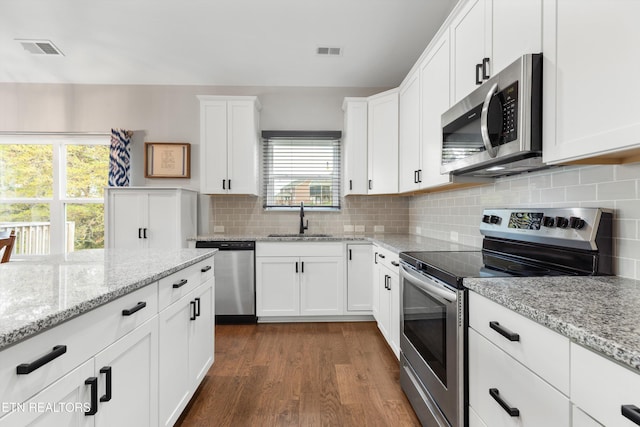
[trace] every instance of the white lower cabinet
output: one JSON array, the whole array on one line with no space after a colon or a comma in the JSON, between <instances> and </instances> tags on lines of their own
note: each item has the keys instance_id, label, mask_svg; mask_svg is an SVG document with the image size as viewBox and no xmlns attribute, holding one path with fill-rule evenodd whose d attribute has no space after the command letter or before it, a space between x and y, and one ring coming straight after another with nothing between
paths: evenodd
<instances>
[{"instance_id":1,"label":"white lower cabinet","mask_svg":"<svg viewBox=\"0 0 640 427\"><path fill-rule=\"evenodd\" d=\"M259 243L256 248L256 307L257 315L262 318L312 316L339 316L344 314L344 268L343 245L330 243Z\"/></svg>"},{"instance_id":2,"label":"white lower cabinet","mask_svg":"<svg viewBox=\"0 0 640 427\"><path fill-rule=\"evenodd\" d=\"M174 424L186 406L206 372L213 363L213 278L206 282L160 312L159 321L159 425L170 426Z\"/></svg>"},{"instance_id":3,"label":"white lower cabinet","mask_svg":"<svg viewBox=\"0 0 640 427\"><path fill-rule=\"evenodd\" d=\"M398 359L400 352L400 297L399 274L399 262L398 255L378 246L373 246L373 272L374 276L373 287L373 312L379 328L382 334Z\"/></svg>"},{"instance_id":4,"label":"white lower cabinet","mask_svg":"<svg viewBox=\"0 0 640 427\"><path fill-rule=\"evenodd\" d=\"M373 279L371 265L371 244L347 244L347 304L346 308L348 312L353 312L359 314L370 314L372 311L372 295L373 291L372 282Z\"/></svg>"}]
</instances>

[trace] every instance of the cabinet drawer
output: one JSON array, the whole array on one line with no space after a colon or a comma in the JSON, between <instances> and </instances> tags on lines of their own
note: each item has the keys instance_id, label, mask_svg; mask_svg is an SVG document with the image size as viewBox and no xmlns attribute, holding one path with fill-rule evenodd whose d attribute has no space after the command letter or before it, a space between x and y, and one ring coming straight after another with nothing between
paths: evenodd
<instances>
[{"instance_id":1,"label":"cabinet drawer","mask_svg":"<svg viewBox=\"0 0 640 427\"><path fill-rule=\"evenodd\" d=\"M159 280L159 310L161 311L169 305L179 300L205 281L214 276L213 257L205 260L181 270L164 278Z\"/></svg>"},{"instance_id":2,"label":"cabinet drawer","mask_svg":"<svg viewBox=\"0 0 640 427\"><path fill-rule=\"evenodd\" d=\"M373 250L374 252L374 261L386 267L394 272L399 272L399 256L398 254L386 249L379 246L374 246Z\"/></svg>"},{"instance_id":3,"label":"cabinet drawer","mask_svg":"<svg viewBox=\"0 0 640 427\"><path fill-rule=\"evenodd\" d=\"M0 352L0 402L22 402L50 384L88 359L153 316L158 313L157 298L157 285L153 284L142 288L19 343ZM17 374L17 366L31 364L46 356L51 360L27 374ZM123 315L122 310L134 310L139 307L136 311L127 316ZM66 351L62 351L58 346L66 346ZM146 306L142 308L140 302L144 302Z\"/></svg>"},{"instance_id":4,"label":"cabinet drawer","mask_svg":"<svg viewBox=\"0 0 640 427\"><path fill-rule=\"evenodd\" d=\"M510 426L550 427L554 426L563 427L570 425L570 403L568 399L509 355L490 342L474 330L469 330L469 404L486 425L491 427ZM506 407L519 410L519 414L511 416L492 395L490 391L493 391Z\"/></svg>"},{"instance_id":5,"label":"cabinet drawer","mask_svg":"<svg viewBox=\"0 0 640 427\"><path fill-rule=\"evenodd\" d=\"M602 424L610 427L623 426L633 426L637 425L621 414L623 405L634 405L640 409L640 376L637 371L634 371L607 359L579 345L571 343L571 379L572 401L585 412Z\"/></svg>"},{"instance_id":6,"label":"cabinet drawer","mask_svg":"<svg viewBox=\"0 0 640 427\"><path fill-rule=\"evenodd\" d=\"M543 378L566 395L569 396L569 339L533 321L474 292L469 292L469 326L524 365ZM517 341L515 335L510 338L504 335L517 334Z\"/></svg>"},{"instance_id":7,"label":"cabinet drawer","mask_svg":"<svg viewBox=\"0 0 640 427\"><path fill-rule=\"evenodd\" d=\"M341 242L256 242L256 256L292 256L296 257L309 256L342 256L344 249L344 244Z\"/></svg>"}]
</instances>

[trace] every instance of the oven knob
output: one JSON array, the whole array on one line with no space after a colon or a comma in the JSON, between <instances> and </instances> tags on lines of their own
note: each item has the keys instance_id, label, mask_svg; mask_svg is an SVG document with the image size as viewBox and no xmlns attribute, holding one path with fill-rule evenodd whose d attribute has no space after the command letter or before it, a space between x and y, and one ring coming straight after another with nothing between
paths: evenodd
<instances>
[{"instance_id":1,"label":"oven knob","mask_svg":"<svg viewBox=\"0 0 640 427\"><path fill-rule=\"evenodd\" d=\"M578 217L570 217L569 220L569 227L575 229L581 229L586 225L585 220L582 219Z\"/></svg>"},{"instance_id":2,"label":"oven knob","mask_svg":"<svg viewBox=\"0 0 640 427\"><path fill-rule=\"evenodd\" d=\"M492 218L488 215L483 215L482 222L485 223L489 224L490 222L490 218Z\"/></svg>"},{"instance_id":3,"label":"oven knob","mask_svg":"<svg viewBox=\"0 0 640 427\"><path fill-rule=\"evenodd\" d=\"M501 218L500 217L495 215L491 215L489 220L491 224L499 224L501 222Z\"/></svg>"},{"instance_id":4,"label":"oven knob","mask_svg":"<svg viewBox=\"0 0 640 427\"><path fill-rule=\"evenodd\" d=\"M563 217L555 217L555 221L557 225L557 227L562 228L567 228L567 227L569 224L569 222L567 218Z\"/></svg>"},{"instance_id":5,"label":"oven knob","mask_svg":"<svg viewBox=\"0 0 640 427\"><path fill-rule=\"evenodd\" d=\"M555 224L554 218L552 217L544 216L542 220L543 226L548 227L553 227Z\"/></svg>"}]
</instances>

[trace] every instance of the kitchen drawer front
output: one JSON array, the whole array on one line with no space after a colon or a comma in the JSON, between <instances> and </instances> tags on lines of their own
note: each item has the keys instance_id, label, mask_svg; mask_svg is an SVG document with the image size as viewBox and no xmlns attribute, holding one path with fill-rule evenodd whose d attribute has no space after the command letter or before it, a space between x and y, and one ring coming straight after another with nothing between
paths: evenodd
<instances>
[{"instance_id":1,"label":"kitchen drawer front","mask_svg":"<svg viewBox=\"0 0 640 427\"><path fill-rule=\"evenodd\" d=\"M572 404L572 427L604 427L592 418L578 407Z\"/></svg>"},{"instance_id":2,"label":"kitchen drawer front","mask_svg":"<svg viewBox=\"0 0 640 427\"><path fill-rule=\"evenodd\" d=\"M565 427L570 425L570 404L569 399L474 330L469 330L469 404L487 426L496 427L506 426L531 427ZM520 413L516 416L511 416L491 394L489 390L494 390L507 407L517 409Z\"/></svg>"},{"instance_id":3,"label":"kitchen drawer front","mask_svg":"<svg viewBox=\"0 0 640 427\"><path fill-rule=\"evenodd\" d=\"M571 388L572 392L571 399L575 405L599 422L609 427L624 426L637 426L621 414L621 405L634 405L640 409L640 376L637 371L634 371L607 359L579 345L572 343L571 348Z\"/></svg>"},{"instance_id":4,"label":"kitchen drawer front","mask_svg":"<svg viewBox=\"0 0 640 427\"><path fill-rule=\"evenodd\" d=\"M554 386L568 397L570 391L569 364L569 353L570 343L569 339L529 319L474 292L469 292L469 326ZM510 332L519 336L517 341L512 341L497 330L503 331L506 335ZM490 322L498 322L493 324L493 329Z\"/></svg>"},{"instance_id":5,"label":"kitchen drawer front","mask_svg":"<svg viewBox=\"0 0 640 427\"><path fill-rule=\"evenodd\" d=\"M378 263L386 267L392 271L399 273L399 256L398 254L386 249L379 246L374 246L374 260L377 260Z\"/></svg>"},{"instance_id":6,"label":"kitchen drawer front","mask_svg":"<svg viewBox=\"0 0 640 427\"><path fill-rule=\"evenodd\" d=\"M24 401L76 367L112 343L158 313L157 296L157 287L155 283L144 287L32 337L0 352L0 402L12 402L19 403ZM51 360L27 374L17 374L17 365L30 364L44 356L50 356ZM126 316L121 311L141 307L140 302L144 302L146 306ZM66 351L52 351L56 346L66 346Z\"/></svg>"},{"instance_id":7,"label":"kitchen drawer front","mask_svg":"<svg viewBox=\"0 0 640 427\"><path fill-rule=\"evenodd\" d=\"M256 242L256 256L291 256L295 257L314 256L343 256L344 250L344 242L316 242L311 241L307 242Z\"/></svg>"},{"instance_id":8,"label":"kitchen drawer front","mask_svg":"<svg viewBox=\"0 0 640 427\"><path fill-rule=\"evenodd\" d=\"M214 277L214 257L211 257L197 264L197 270L200 271L200 283L204 283L208 280Z\"/></svg>"},{"instance_id":9,"label":"kitchen drawer front","mask_svg":"<svg viewBox=\"0 0 640 427\"><path fill-rule=\"evenodd\" d=\"M171 304L175 303L205 281L205 279L213 276L213 258L208 260L192 265L159 280L159 310L161 311ZM207 266L211 266L211 269L203 273L201 270L206 268Z\"/></svg>"}]
</instances>

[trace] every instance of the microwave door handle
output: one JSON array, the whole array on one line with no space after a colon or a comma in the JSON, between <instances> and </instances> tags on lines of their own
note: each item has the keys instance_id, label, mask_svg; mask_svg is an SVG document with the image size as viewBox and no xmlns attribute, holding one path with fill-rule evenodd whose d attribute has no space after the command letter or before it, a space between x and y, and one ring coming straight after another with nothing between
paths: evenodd
<instances>
[{"instance_id":1,"label":"microwave door handle","mask_svg":"<svg viewBox=\"0 0 640 427\"><path fill-rule=\"evenodd\" d=\"M486 150L490 157L494 158L497 156L498 148L493 146L490 139L488 125L488 115L490 104L494 95L495 95L498 89L498 84L494 83L489 90L485 98L482 109L481 114L481 134L484 146Z\"/></svg>"},{"instance_id":2,"label":"microwave door handle","mask_svg":"<svg viewBox=\"0 0 640 427\"><path fill-rule=\"evenodd\" d=\"M415 285L424 291L432 295L440 297L448 302L453 303L457 301L457 294L453 291L447 289L442 286L435 284L435 282L425 281L425 279L401 266L400 275L404 278L411 281Z\"/></svg>"}]
</instances>

